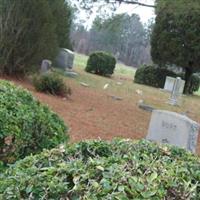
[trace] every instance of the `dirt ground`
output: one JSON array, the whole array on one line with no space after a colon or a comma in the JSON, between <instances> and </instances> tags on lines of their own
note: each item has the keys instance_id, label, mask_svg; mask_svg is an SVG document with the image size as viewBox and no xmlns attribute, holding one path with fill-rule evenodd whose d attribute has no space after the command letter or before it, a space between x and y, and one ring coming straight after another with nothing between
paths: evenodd
<instances>
[{"instance_id":1,"label":"dirt ground","mask_svg":"<svg viewBox=\"0 0 200 200\"><path fill-rule=\"evenodd\" d=\"M69 128L69 132L72 142L87 139L95 139L99 138L104 139L111 139L114 137L121 137L132 138L137 139L145 137L147 131L148 125L150 118L150 114L140 109L136 106L137 98L131 102L127 99L119 100L114 100L110 95L103 91L102 92L96 91L93 89L75 84L72 80L70 83L71 88L73 88L73 94L67 99L46 94L37 92L35 90L31 84L27 82L16 80L11 80L16 83L26 88L34 94L42 103L46 104L63 119Z\"/></svg>"},{"instance_id":2,"label":"dirt ground","mask_svg":"<svg viewBox=\"0 0 200 200\"><path fill-rule=\"evenodd\" d=\"M105 91L100 92L91 88L82 86L78 84L73 81L70 81L70 85L73 89L73 93L69 99L66 99L49 95L42 93L36 92L32 85L28 82L16 80L11 80L16 83L26 88L34 94L42 103L46 104L63 119L69 128L68 132L70 136L72 142L88 139L98 139L98 138L111 140L110 139L117 137L136 139L144 138L147 133L149 122L151 114L138 108L137 103L139 99L135 98L130 100L125 98L122 100L115 100ZM200 149L198 144L198 154L200 154ZM200 145L200 137L198 143Z\"/></svg>"}]
</instances>

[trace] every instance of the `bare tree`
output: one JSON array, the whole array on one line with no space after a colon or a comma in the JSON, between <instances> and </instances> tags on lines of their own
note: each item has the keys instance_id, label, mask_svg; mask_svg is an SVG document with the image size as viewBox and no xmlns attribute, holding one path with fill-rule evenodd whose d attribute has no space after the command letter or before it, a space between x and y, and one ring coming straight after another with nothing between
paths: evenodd
<instances>
[{"instance_id":1,"label":"bare tree","mask_svg":"<svg viewBox=\"0 0 200 200\"><path fill-rule=\"evenodd\" d=\"M106 4L104 3L108 4L112 4L114 5L123 3L128 4L136 5L141 6L153 8L157 7L156 6L155 4L151 4L143 3L142 1L136 0L98 0L100 1L92 0L79 0L78 2L82 5L87 8L89 8L95 6L92 4L97 4L95 3L102 4L100 3Z\"/></svg>"}]
</instances>

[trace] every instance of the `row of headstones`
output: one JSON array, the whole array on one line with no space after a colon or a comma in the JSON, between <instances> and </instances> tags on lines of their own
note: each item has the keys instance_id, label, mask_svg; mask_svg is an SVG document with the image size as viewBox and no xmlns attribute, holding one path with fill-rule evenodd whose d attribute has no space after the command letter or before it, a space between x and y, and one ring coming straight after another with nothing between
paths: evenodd
<instances>
[{"instance_id":1,"label":"row of headstones","mask_svg":"<svg viewBox=\"0 0 200 200\"><path fill-rule=\"evenodd\" d=\"M177 113L166 111L158 110L154 110L151 119L147 137L148 140L156 141L162 143L166 143L180 147L184 148L192 152L195 152L197 144L198 135L199 129L199 124L185 116ZM181 78L177 78L167 77L165 84L164 89L171 92L171 95L169 103L173 105L177 105L179 97L182 95L185 83ZM67 49L61 49L55 61L56 66L64 70L68 69L72 69L73 65L74 57L74 53ZM45 72L49 70L50 66L52 65L51 61L47 60L43 60L41 67L41 72L45 73Z\"/></svg>"},{"instance_id":2,"label":"row of headstones","mask_svg":"<svg viewBox=\"0 0 200 200\"><path fill-rule=\"evenodd\" d=\"M165 143L173 145L184 148L194 153L195 153L197 145L199 131L200 127L198 123L192 120L186 116L173 112L161 110L153 110L148 131L147 137L145 137L149 140L154 141L161 143ZM170 98L168 103L172 105L180 105L180 100L183 93L184 87L186 82L179 77L175 78L167 76L165 81L164 90L171 92Z\"/></svg>"},{"instance_id":3,"label":"row of headstones","mask_svg":"<svg viewBox=\"0 0 200 200\"><path fill-rule=\"evenodd\" d=\"M72 50L61 48L57 56L54 61L54 63L53 61L55 67L58 68L65 70L72 70L73 66L74 59L75 55L74 57L74 52L70 51ZM41 73L45 73L50 69L52 65L52 61L45 59L44 59L41 64Z\"/></svg>"}]
</instances>

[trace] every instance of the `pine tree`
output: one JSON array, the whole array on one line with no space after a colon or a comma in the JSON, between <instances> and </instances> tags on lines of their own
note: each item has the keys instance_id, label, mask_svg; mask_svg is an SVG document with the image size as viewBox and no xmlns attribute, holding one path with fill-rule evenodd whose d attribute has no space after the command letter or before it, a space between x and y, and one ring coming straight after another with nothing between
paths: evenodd
<instances>
[{"instance_id":1,"label":"pine tree","mask_svg":"<svg viewBox=\"0 0 200 200\"><path fill-rule=\"evenodd\" d=\"M156 15L156 19L151 40L151 44L152 48L151 52L153 61L158 64L162 66L166 66L166 64L174 65L181 67L185 69L185 78L186 82L184 92L189 94L189 89L190 87L192 74L196 72L200 71L200 67L199 63L200 57L200 0L194 0L190 1L186 0L181 0L177 1L171 0L166 1L164 0L157 0Z\"/></svg>"},{"instance_id":2,"label":"pine tree","mask_svg":"<svg viewBox=\"0 0 200 200\"><path fill-rule=\"evenodd\" d=\"M43 59L48 59L53 60L57 54L59 47L70 48L70 40L69 38L72 15L71 9L67 3L63 0L0 0L0 73L5 73L9 75L19 74L23 74L32 69L32 66L38 66Z\"/></svg>"},{"instance_id":3,"label":"pine tree","mask_svg":"<svg viewBox=\"0 0 200 200\"><path fill-rule=\"evenodd\" d=\"M1 73L5 73L11 75L18 73L22 74L30 70L31 66L39 64L44 58L48 59L52 59L56 55L57 51L57 40L55 32L55 25L50 7L47 0L39 0L35 1L29 0L1 0L0 3L0 56L0 69Z\"/></svg>"},{"instance_id":4,"label":"pine tree","mask_svg":"<svg viewBox=\"0 0 200 200\"><path fill-rule=\"evenodd\" d=\"M54 16L54 21L56 25L56 29L55 29L57 37L59 47L61 48L65 48L72 49L72 46L70 40L70 30L72 22L72 15L73 17L72 9L68 3L64 0L49 0L49 3L52 10L53 18Z\"/></svg>"}]
</instances>

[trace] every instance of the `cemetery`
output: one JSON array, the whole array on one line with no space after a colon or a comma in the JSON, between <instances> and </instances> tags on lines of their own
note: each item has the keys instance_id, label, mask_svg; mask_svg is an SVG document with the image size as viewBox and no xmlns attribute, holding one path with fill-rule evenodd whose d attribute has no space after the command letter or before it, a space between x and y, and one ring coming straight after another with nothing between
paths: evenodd
<instances>
[{"instance_id":1,"label":"cemetery","mask_svg":"<svg viewBox=\"0 0 200 200\"><path fill-rule=\"evenodd\" d=\"M18 2L7 0L1 0L0 5L0 109L0 200L146 200L200 200L200 70L199 66L200 50L199 45L200 33L199 2L152 0L111 1L99 0L101 1L86 0L78 3L72 0L66 1L61 0L23 1ZM81 11L88 13L90 19L93 15L94 8L99 8L95 12L95 17L90 28L88 21L85 26ZM141 21L146 9L150 9L155 16L146 24ZM132 10L139 8L143 10L142 14L131 13L127 15L125 6L129 5ZM122 6L126 12L121 14L114 12ZM100 13L102 8L106 8L104 14ZM108 11L113 15L105 14Z\"/></svg>"},{"instance_id":2,"label":"cemetery","mask_svg":"<svg viewBox=\"0 0 200 200\"><path fill-rule=\"evenodd\" d=\"M67 98L47 94L36 91L29 81L21 81L8 78L17 85L26 88L43 104L47 105L64 120L68 127L67 135L70 139L70 143L75 143L71 146L60 146L59 149L46 150L40 154L33 157L27 157L21 162L9 169L9 176L13 176L18 177L17 181L5 175L0 176L0 197L4 198L10 196L10 200L16 195L20 197L23 192L25 199L32 195L37 199L41 199L38 195L44 196L43 191L37 192L41 187L45 188L49 188L48 198L55 199L62 196L63 191L67 191L66 196L70 199L80 196L91 199L101 199L118 197L123 200L128 193L128 200L137 197L140 199L150 199L155 197L161 200L166 194L167 189L163 189L171 180L172 176L176 177L176 183L181 185L183 180L181 177L181 167L185 167L184 175L189 174L186 180L199 180L198 176L199 163L195 155L200 154L199 125L199 96L181 96L181 105L173 105L169 103L172 94L163 90L147 86L134 83L129 76L131 71L133 76L136 71L123 66L128 72L121 72L121 65L117 65L116 70L116 74L111 78L102 77L90 74L84 71L86 64L81 61L87 58L82 55L76 54L74 64L73 71L79 75L75 77L70 77L63 74L63 78L69 87L73 89L73 93ZM179 198L179 193L185 198L190 194L191 196L196 195L197 182L193 182L192 186L185 189L177 188L172 190L168 189L167 195L173 197L175 196ZM128 159L131 163L136 156L138 159L142 157L146 160L144 164L150 167L145 169L136 168L135 176L131 178L129 173L134 169L125 167ZM144 104L152 106L153 110L147 111L139 108L138 103L140 100ZM10 192L19 185L25 185L30 184L28 187L19 188L20 193L16 192ZM165 169L171 169L170 174L165 174L159 170L161 166ZM126 151L131 153L129 157L121 159L122 154ZM65 157L74 157L74 161L70 162L66 161ZM91 182L89 188L84 184L84 180ZM8 144L12 143L11 138L7 137L6 142ZM180 166L180 172L173 171L177 166ZM88 169L89 177L84 177L85 171ZM77 174L77 172L82 166L84 171ZM10 153L9 163L13 161L13 157ZM30 172L23 169L24 166L28 166ZM72 152L78 152L79 158L76 157ZM118 189L116 190L117 185L112 185L112 183L117 181L118 185ZM66 180L66 174L59 173L64 170L68 175ZM146 182L148 179L148 189L145 189ZM99 177L103 173L103 177L99 183ZM123 184L124 179L127 179L127 185ZM88 153L90 158L85 164L85 159L88 159ZM115 98L123 98L116 102ZM32 185L33 177L36 184ZM88 84L83 87L80 83ZM54 186L50 184L49 180L54 183ZM130 193L126 191L131 187ZM118 169L119 160L119 158L121 163ZM66 183L71 185L66 188ZM84 140L95 140L89 142ZM182 147L178 150L176 147ZM146 178L141 175L145 174ZM121 84L116 84L120 81ZM157 161L152 165L156 159ZM110 168L107 167L111 164Z\"/></svg>"}]
</instances>

